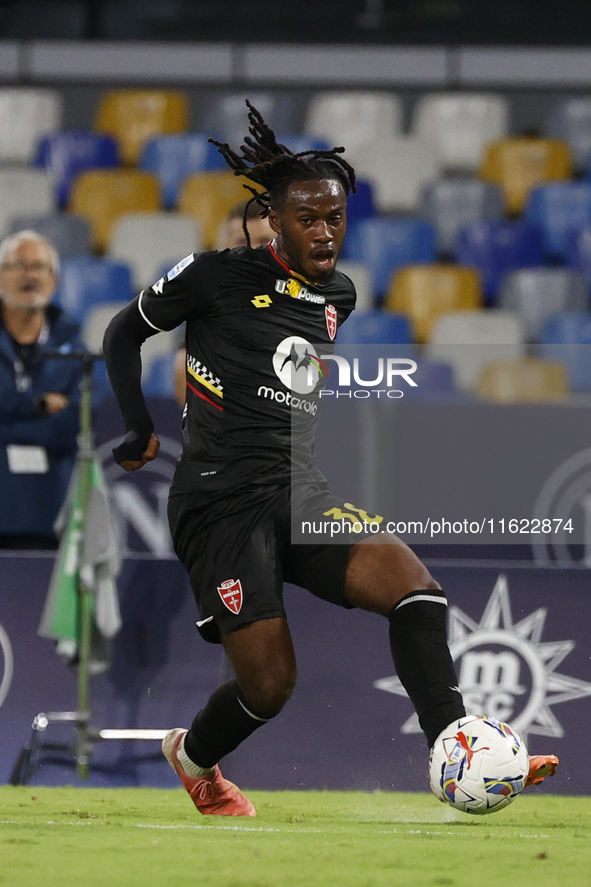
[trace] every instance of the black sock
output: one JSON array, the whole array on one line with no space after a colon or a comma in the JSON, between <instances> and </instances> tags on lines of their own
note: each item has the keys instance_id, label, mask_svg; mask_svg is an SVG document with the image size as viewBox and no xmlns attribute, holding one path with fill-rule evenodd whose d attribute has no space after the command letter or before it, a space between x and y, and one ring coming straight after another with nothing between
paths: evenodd
<instances>
[{"instance_id":1,"label":"black sock","mask_svg":"<svg viewBox=\"0 0 591 887\"><path fill-rule=\"evenodd\" d=\"M184 747L189 758L200 767L207 768L213 767L224 756L235 749L244 740L269 719L262 718L252 711L239 689L237 682L233 680L222 685L216 689L203 709L199 712L185 738Z\"/></svg>"},{"instance_id":2,"label":"black sock","mask_svg":"<svg viewBox=\"0 0 591 887\"><path fill-rule=\"evenodd\" d=\"M453 662L447 642L447 600L442 590L413 592L402 598L389 614L389 636L396 673L414 705L422 729L431 748L442 730L453 721L465 715L465 711Z\"/></svg>"}]
</instances>

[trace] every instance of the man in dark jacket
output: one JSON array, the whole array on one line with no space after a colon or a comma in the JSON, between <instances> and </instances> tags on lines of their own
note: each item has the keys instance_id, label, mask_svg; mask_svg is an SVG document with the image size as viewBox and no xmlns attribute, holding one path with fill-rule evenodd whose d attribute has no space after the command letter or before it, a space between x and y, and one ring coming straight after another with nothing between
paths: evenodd
<instances>
[{"instance_id":1,"label":"man in dark jacket","mask_svg":"<svg viewBox=\"0 0 591 887\"><path fill-rule=\"evenodd\" d=\"M58 307L50 304L58 280L59 258L53 246L35 231L21 231L5 239L0 248L0 548L50 548L56 546L53 524L65 496L76 453L76 436L78 432L78 406L81 371L80 361L44 357L44 352L58 350L65 353L80 347L78 325L66 317Z\"/></svg>"}]
</instances>

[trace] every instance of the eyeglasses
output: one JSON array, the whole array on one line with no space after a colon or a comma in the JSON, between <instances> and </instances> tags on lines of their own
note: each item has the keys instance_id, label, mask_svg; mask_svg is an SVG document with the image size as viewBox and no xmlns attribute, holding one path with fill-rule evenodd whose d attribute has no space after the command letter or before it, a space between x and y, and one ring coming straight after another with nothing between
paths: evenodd
<instances>
[{"instance_id":1,"label":"eyeglasses","mask_svg":"<svg viewBox=\"0 0 591 887\"><path fill-rule=\"evenodd\" d=\"M11 271L15 271L18 273L25 273L30 272L42 274L47 274L54 273L54 268L49 264L41 262L31 262L29 263L19 260L11 263L5 263L0 267L4 270Z\"/></svg>"}]
</instances>

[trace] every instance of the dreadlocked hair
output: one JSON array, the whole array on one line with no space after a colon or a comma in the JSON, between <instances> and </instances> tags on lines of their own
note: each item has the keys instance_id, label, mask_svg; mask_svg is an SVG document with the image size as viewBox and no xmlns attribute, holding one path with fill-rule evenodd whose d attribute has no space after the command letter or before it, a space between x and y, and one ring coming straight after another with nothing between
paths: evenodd
<instances>
[{"instance_id":1,"label":"dreadlocked hair","mask_svg":"<svg viewBox=\"0 0 591 887\"><path fill-rule=\"evenodd\" d=\"M246 136L238 154L226 144L210 138L209 142L213 143L235 175L243 176L262 188L262 190L245 184L244 188L250 192L252 196L246 205L243 217L243 228L249 247L250 239L247 227L247 214L251 204L256 202L261 208L260 216L266 218L272 205L279 206L285 197L290 183L294 181L311 181L330 178L337 178L347 194L356 192L354 168L340 155L346 150L342 147L335 147L330 150L315 150L293 153L285 146L276 141L275 133L265 122L261 113L246 99L250 135Z\"/></svg>"}]
</instances>

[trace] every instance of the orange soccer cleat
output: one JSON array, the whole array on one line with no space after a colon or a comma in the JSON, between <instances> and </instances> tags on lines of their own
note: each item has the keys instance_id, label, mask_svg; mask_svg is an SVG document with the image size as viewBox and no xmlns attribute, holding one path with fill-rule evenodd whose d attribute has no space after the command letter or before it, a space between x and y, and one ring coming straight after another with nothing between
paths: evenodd
<instances>
[{"instance_id":1,"label":"orange soccer cleat","mask_svg":"<svg viewBox=\"0 0 591 887\"><path fill-rule=\"evenodd\" d=\"M534 755L529 757L529 773L526 779L525 787L541 784L547 776L553 776L559 763L558 757L554 755Z\"/></svg>"},{"instance_id":2,"label":"orange soccer cleat","mask_svg":"<svg viewBox=\"0 0 591 887\"><path fill-rule=\"evenodd\" d=\"M167 733L162 742L162 752L171 766L177 773L199 812L206 815L245 816L256 816L256 810L250 801L234 784L223 777L217 764L212 771L201 777L192 777L185 772L178 758L178 750L188 730L180 728L174 728Z\"/></svg>"}]
</instances>

